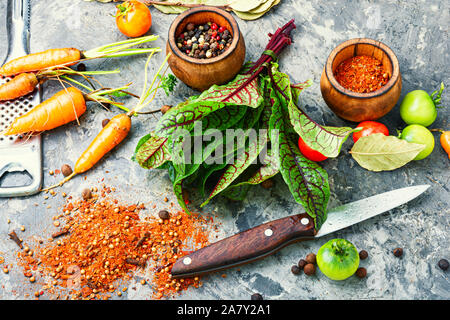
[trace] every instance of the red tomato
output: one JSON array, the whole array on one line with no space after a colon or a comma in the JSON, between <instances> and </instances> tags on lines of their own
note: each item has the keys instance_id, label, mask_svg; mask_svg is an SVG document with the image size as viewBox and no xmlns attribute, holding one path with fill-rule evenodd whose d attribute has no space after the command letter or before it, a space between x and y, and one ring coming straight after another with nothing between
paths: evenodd
<instances>
[{"instance_id":1,"label":"red tomato","mask_svg":"<svg viewBox=\"0 0 450 320\"><path fill-rule=\"evenodd\" d=\"M372 121L364 121L357 125L358 128L363 128L361 131L353 133L353 141L355 142L360 138L364 136L368 136L377 133L382 133L386 136L390 135L389 134L389 131L387 127L383 124L378 122Z\"/></svg>"},{"instance_id":2,"label":"red tomato","mask_svg":"<svg viewBox=\"0 0 450 320\"><path fill-rule=\"evenodd\" d=\"M134 0L130 0L123 3L117 6L118 10L116 16L116 23L119 30L125 35L129 37L139 37L145 34L150 28L152 24L152 19L150 11L148 7L142 3Z\"/></svg>"},{"instance_id":3,"label":"red tomato","mask_svg":"<svg viewBox=\"0 0 450 320\"><path fill-rule=\"evenodd\" d=\"M299 137L298 145L301 153L308 159L312 161L318 162L321 161L328 159L328 158L319 152L311 148L305 143L301 137Z\"/></svg>"}]
</instances>

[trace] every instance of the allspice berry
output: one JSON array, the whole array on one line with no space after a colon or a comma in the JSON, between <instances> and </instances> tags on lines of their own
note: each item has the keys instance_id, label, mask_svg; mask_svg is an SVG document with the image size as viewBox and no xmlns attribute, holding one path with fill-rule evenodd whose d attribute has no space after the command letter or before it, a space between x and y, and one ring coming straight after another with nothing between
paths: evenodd
<instances>
[{"instance_id":1,"label":"allspice berry","mask_svg":"<svg viewBox=\"0 0 450 320\"><path fill-rule=\"evenodd\" d=\"M368 258L368 252L366 250L362 250L359 252L359 256L361 260L366 260L364 259Z\"/></svg>"},{"instance_id":2,"label":"allspice berry","mask_svg":"<svg viewBox=\"0 0 450 320\"><path fill-rule=\"evenodd\" d=\"M393 250L393 252L394 256L399 257L401 257L403 254L403 249L401 248L397 248Z\"/></svg>"},{"instance_id":3,"label":"allspice berry","mask_svg":"<svg viewBox=\"0 0 450 320\"><path fill-rule=\"evenodd\" d=\"M313 253L311 253L307 255L305 260L309 263L311 264L315 264L316 262L316 255Z\"/></svg>"},{"instance_id":4,"label":"allspice berry","mask_svg":"<svg viewBox=\"0 0 450 320\"><path fill-rule=\"evenodd\" d=\"M274 183L272 179L268 179L266 180L261 183L261 187L263 187L265 189L269 189L273 187Z\"/></svg>"},{"instance_id":5,"label":"allspice berry","mask_svg":"<svg viewBox=\"0 0 450 320\"><path fill-rule=\"evenodd\" d=\"M166 210L161 210L158 214L160 219L165 220L170 218L170 213Z\"/></svg>"},{"instance_id":6,"label":"allspice berry","mask_svg":"<svg viewBox=\"0 0 450 320\"><path fill-rule=\"evenodd\" d=\"M296 275L300 273L301 269L296 265L293 265L291 268L291 272Z\"/></svg>"},{"instance_id":7,"label":"allspice berry","mask_svg":"<svg viewBox=\"0 0 450 320\"><path fill-rule=\"evenodd\" d=\"M316 270L316 268L314 264L310 263L309 263L305 265L304 269L303 269L305 274L309 276L311 276L315 274Z\"/></svg>"},{"instance_id":8,"label":"allspice berry","mask_svg":"<svg viewBox=\"0 0 450 320\"><path fill-rule=\"evenodd\" d=\"M362 278L366 277L367 273L367 270L365 268L361 267L357 269L356 274L357 277Z\"/></svg>"},{"instance_id":9,"label":"allspice berry","mask_svg":"<svg viewBox=\"0 0 450 320\"><path fill-rule=\"evenodd\" d=\"M92 198L92 194L90 190L86 188L86 190L85 188L82 192L82 197L84 200L88 200Z\"/></svg>"},{"instance_id":10,"label":"allspice berry","mask_svg":"<svg viewBox=\"0 0 450 320\"><path fill-rule=\"evenodd\" d=\"M251 296L251 300L263 300L263 296L259 293L255 293Z\"/></svg>"},{"instance_id":11,"label":"allspice berry","mask_svg":"<svg viewBox=\"0 0 450 320\"><path fill-rule=\"evenodd\" d=\"M302 259L300 259L300 261L298 262L298 266L302 271L308 262L306 260Z\"/></svg>"},{"instance_id":12,"label":"allspice berry","mask_svg":"<svg viewBox=\"0 0 450 320\"><path fill-rule=\"evenodd\" d=\"M72 174L73 172L72 168L67 164L63 164L61 168L61 171L64 176L65 177L66 177Z\"/></svg>"},{"instance_id":13,"label":"allspice berry","mask_svg":"<svg viewBox=\"0 0 450 320\"><path fill-rule=\"evenodd\" d=\"M109 123L110 119L106 118L107 119L102 120L102 126L103 128Z\"/></svg>"},{"instance_id":14,"label":"allspice berry","mask_svg":"<svg viewBox=\"0 0 450 320\"><path fill-rule=\"evenodd\" d=\"M172 108L172 106L168 105L163 105L161 108L161 113L164 114Z\"/></svg>"},{"instance_id":15,"label":"allspice berry","mask_svg":"<svg viewBox=\"0 0 450 320\"><path fill-rule=\"evenodd\" d=\"M440 259L442 260L439 260L438 264L439 268L445 271L449 268L449 264L448 260L444 259Z\"/></svg>"}]
</instances>

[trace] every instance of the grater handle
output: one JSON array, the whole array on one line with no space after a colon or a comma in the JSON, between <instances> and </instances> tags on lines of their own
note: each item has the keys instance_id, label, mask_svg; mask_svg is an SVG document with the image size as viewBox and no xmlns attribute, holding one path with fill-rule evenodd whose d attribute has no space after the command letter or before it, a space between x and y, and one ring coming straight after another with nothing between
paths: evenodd
<instances>
[{"instance_id":1,"label":"grater handle","mask_svg":"<svg viewBox=\"0 0 450 320\"><path fill-rule=\"evenodd\" d=\"M30 0L7 0L7 31L9 42L8 52L6 56L5 62L12 58L19 57L29 53L30 26L30 14L31 10L30 5Z\"/></svg>"},{"instance_id":2,"label":"grater handle","mask_svg":"<svg viewBox=\"0 0 450 320\"><path fill-rule=\"evenodd\" d=\"M11 187L0 187L0 197L4 197L25 196L37 193L41 188L43 176L42 170L41 143L41 137L37 136L31 138L27 143L22 146L16 146L5 151L0 149L0 179L5 173L12 172L26 172L31 176L32 180L31 184L23 186ZM5 62L15 58L20 57L29 53L30 25L30 17L31 7L30 0L7 0L7 19L8 51L5 60ZM39 104L40 100L39 94L35 94L32 103L35 105Z\"/></svg>"}]
</instances>

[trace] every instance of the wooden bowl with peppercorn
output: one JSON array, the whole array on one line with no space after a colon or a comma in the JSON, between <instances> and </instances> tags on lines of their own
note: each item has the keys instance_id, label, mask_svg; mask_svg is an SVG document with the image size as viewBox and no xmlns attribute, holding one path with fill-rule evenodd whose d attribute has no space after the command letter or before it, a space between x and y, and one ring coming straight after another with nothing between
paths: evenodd
<instances>
[{"instance_id":1,"label":"wooden bowl with peppercorn","mask_svg":"<svg viewBox=\"0 0 450 320\"><path fill-rule=\"evenodd\" d=\"M385 115L396 105L401 93L402 81L397 57L389 47L378 41L366 38L358 38L345 41L332 51L328 58L321 77L320 85L323 98L331 110L341 118L355 122L378 119Z\"/></svg>"},{"instance_id":2,"label":"wooden bowl with peppercorn","mask_svg":"<svg viewBox=\"0 0 450 320\"><path fill-rule=\"evenodd\" d=\"M227 11L209 6L203 6L188 10L178 16L172 23L169 30L166 52L171 54L168 63L174 75L186 84L194 89L201 91L208 89L213 84L222 85L233 79L242 67L245 57L245 45L243 36L235 19Z\"/></svg>"}]
</instances>

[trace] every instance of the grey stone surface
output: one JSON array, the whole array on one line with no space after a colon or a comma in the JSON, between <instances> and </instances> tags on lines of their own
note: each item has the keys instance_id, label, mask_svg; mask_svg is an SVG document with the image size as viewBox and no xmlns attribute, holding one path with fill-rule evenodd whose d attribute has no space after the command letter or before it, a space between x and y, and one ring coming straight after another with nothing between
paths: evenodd
<instances>
[{"instance_id":1,"label":"grey stone surface","mask_svg":"<svg viewBox=\"0 0 450 320\"><path fill-rule=\"evenodd\" d=\"M266 299L450 299L450 284L448 275L437 267L438 259L449 258L449 221L450 187L449 160L438 143L431 156L392 172L376 173L367 171L358 166L348 153L352 142L345 143L341 156L323 163L329 175L332 193L330 207L401 187L419 184L430 184L431 188L423 196L395 210L317 241L295 244L261 261L226 272L226 279L217 274L205 277L202 289L186 291L179 297L185 299L248 299L253 292L261 292ZM351 1L285 0L261 19L247 22L237 19L247 42L247 59L257 59L268 41L267 34L294 17L298 27L294 34L294 44L285 51L281 59L281 69L298 82L312 78L315 84L303 93L303 102L310 115L320 123L338 126L349 124L335 116L327 107L321 97L319 85L320 74L329 52L341 42L353 37L368 37L380 40L392 48L398 57L404 82L402 97L410 90L421 88L431 93L443 80L449 87L449 18L450 6L448 1ZM117 31L112 16L115 5L71 0L46 1L33 0L31 20L31 52L57 47L71 46L87 49L125 38ZM95 185L104 177L106 185L117 187L116 195L125 201L149 203L166 195L176 203L167 175L160 171L145 171L129 160L138 139L153 128L158 118L149 116L135 119L129 139L89 172L67 184L62 190L76 196L84 186ZM243 203L230 203L221 199L213 201L205 211L216 211L222 224L218 237L222 238L264 222L303 211L292 198L279 176L273 189L254 188ZM24 198L0 199L0 255L5 257L7 263L15 263L16 246L6 235L11 230L25 224L27 230L19 235L29 242L48 237L53 231L52 217L63 203L61 195L44 201L43 194ZM363 281L354 277L342 282L331 281L319 272L316 277L294 276L289 267L310 252L316 252L322 244L334 237L346 238L369 253L369 258L360 264L368 269L368 276ZM79 125L73 124L43 134L45 186L57 181L47 173L65 163L73 164L101 127L101 120L119 112L115 109L107 111L94 104L90 104ZM88 62L88 69L121 69L121 74L99 78L109 86L119 86L132 81L131 91L139 92L143 82L144 55L136 58L99 60ZM20 299L36 289L25 281L19 267L15 266L7 276L0 271L0 299ZM164 48L169 25L176 16L163 14L152 8L153 20L152 32L161 36L153 45ZM174 95L168 98L159 94L152 107L158 108L163 104L175 104L195 93L183 84L179 84ZM450 90L446 90L442 99L447 108L440 109L434 128L449 128ZM0 1L0 55L4 57L7 47L4 20L6 1ZM403 125L397 107L380 121L387 124L392 134ZM128 299L150 299L150 288L128 292ZM44 98L50 97L59 87L55 82L44 85ZM151 72L155 71L164 58L160 53L151 62ZM400 259L394 257L391 250L397 247L404 247L404 256Z\"/></svg>"}]
</instances>

